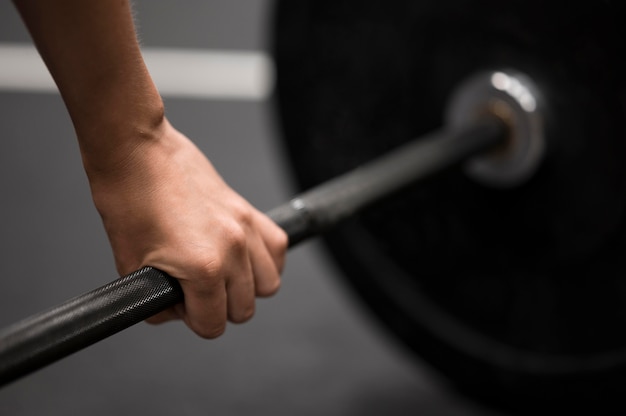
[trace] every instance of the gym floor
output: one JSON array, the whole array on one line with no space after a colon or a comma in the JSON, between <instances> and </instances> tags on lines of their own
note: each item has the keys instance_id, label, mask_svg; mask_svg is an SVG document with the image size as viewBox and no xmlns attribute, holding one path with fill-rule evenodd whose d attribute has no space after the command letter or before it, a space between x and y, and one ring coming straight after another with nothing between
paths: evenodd
<instances>
[{"instance_id":1,"label":"gym floor","mask_svg":"<svg viewBox=\"0 0 626 416\"><path fill-rule=\"evenodd\" d=\"M246 325L230 326L222 338L211 342L197 338L179 322L160 326L138 325L1 389L0 408L1 415L171 415L404 415L408 414L460 416L497 414L455 394L433 370L393 341L342 284L340 275L315 241L290 251L281 291L273 299L259 301L256 317ZM58 93L0 90L0 123L3 143L0 158L0 328L114 279L116 275L106 237L91 202L71 124ZM295 191L282 149L271 101L166 98L167 112L174 125L191 137L207 154L230 185L264 211L284 201ZM272 3L268 0L196 0L183 3L163 0L136 0L135 5L142 44L147 47L214 49L261 51L267 48ZM0 42L29 44L29 38L10 2L1 2L0 7Z\"/></svg>"}]
</instances>

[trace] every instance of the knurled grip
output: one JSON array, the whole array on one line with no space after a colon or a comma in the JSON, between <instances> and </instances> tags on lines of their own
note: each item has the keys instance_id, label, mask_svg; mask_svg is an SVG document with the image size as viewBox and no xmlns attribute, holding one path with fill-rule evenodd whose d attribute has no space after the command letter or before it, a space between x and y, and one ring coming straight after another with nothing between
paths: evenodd
<instances>
[{"instance_id":1,"label":"knurled grip","mask_svg":"<svg viewBox=\"0 0 626 416\"><path fill-rule=\"evenodd\" d=\"M177 280L154 268L146 267L114 281L104 286L69 300L58 306L28 318L9 327L0 333L0 385L5 384L19 377L64 357L144 320L165 309L183 300L183 292Z\"/></svg>"}]
</instances>

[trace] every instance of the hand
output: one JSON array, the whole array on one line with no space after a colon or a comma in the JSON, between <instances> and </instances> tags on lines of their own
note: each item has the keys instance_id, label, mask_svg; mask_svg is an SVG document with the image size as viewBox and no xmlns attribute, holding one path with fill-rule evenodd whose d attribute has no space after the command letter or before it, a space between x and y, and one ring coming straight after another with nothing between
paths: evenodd
<instances>
[{"instance_id":1,"label":"hand","mask_svg":"<svg viewBox=\"0 0 626 416\"><path fill-rule=\"evenodd\" d=\"M227 319L236 323L247 321L254 314L255 296L271 296L279 289L280 274L284 265L287 237L283 230L227 186L201 151L186 137L164 120L152 139L143 141L106 170L87 170L95 204L101 216L112 247L118 271L122 276L147 265L160 269L178 279L184 292L184 304L178 305L151 318L148 322L159 323L172 319L183 319L188 326L202 338L215 338L224 332Z\"/></svg>"},{"instance_id":2,"label":"hand","mask_svg":"<svg viewBox=\"0 0 626 416\"><path fill-rule=\"evenodd\" d=\"M255 296L269 296L278 290L287 241L285 233L227 186L201 152L183 135L172 127L164 117L163 103L143 61L128 0L105 0L90 2L78 0L50 1L30 1L14 0L61 93L74 125L95 204L101 215L114 253L118 272L125 275L143 266L153 266L179 279L184 293L184 303L150 319L156 323L175 318L183 319L201 337L213 338L224 332L226 321L243 322L253 316Z\"/></svg>"}]
</instances>

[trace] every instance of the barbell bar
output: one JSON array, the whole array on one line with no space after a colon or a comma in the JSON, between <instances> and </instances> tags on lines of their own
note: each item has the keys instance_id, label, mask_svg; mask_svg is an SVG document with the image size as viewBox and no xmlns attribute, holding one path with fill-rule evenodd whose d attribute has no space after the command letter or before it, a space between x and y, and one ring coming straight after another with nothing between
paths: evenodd
<instances>
[{"instance_id":1,"label":"barbell bar","mask_svg":"<svg viewBox=\"0 0 626 416\"><path fill-rule=\"evenodd\" d=\"M451 167L469 158L503 143L508 136L508 125L497 115L484 115L463 126L451 126L414 140L383 156L301 194L287 203L268 212L268 216L288 233L290 248L331 228L363 209L411 184ZM145 267L101 287L67 301L46 311L34 315L4 329L0 334L0 386L4 385L136 324L171 306L184 300L182 289L176 279L155 268Z\"/></svg>"}]
</instances>

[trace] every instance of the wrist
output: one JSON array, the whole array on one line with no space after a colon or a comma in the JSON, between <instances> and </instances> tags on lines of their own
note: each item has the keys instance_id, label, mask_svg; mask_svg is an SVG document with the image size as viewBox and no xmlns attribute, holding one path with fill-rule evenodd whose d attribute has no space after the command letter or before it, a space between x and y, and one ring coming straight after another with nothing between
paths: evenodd
<instances>
[{"instance_id":1,"label":"wrist","mask_svg":"<svg viewBox=\"0 0 626 416\"><path fill-rule=\"evenodd\" d=\"M91 180L91 175L110 175L120 170L138 150L148 144L160 141L168 125L165 115L162 101L158 95L156 100L133 100L136 104L114 106L100 113L89 122L82 125L75 124L79 144L84 167Z\"/></svg>"}]
</instances>

